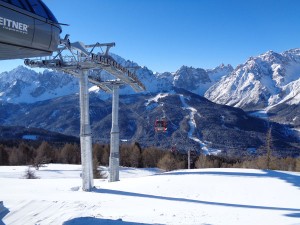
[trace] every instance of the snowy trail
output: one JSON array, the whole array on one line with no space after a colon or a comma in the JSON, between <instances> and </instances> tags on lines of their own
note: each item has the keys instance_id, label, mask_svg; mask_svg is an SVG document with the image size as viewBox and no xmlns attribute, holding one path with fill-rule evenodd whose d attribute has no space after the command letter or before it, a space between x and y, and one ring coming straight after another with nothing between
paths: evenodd
<instances>
[{"instance_id":1,"label":"snowy trail","mask_svg":"<svg viewBox=\"0 0 300 225\"><path fill-rule=\"evenodd\" d=\"M199 144L201 149L205 155L215 155L221 152L221 150L211 148L207 147L207 146L205 143L195 136L194 135L195 127L196 129L195 114L197 114L198 113L196 109L188 105L185 101L185 99L183 95L181 94L179 95L183 106L183 108L190 111L189 116L189 123L190 129L188 133L188 137L193 140Z\"/></svg>"},{"instance_id":2,"label":"snowy trail","mask_svg":"<svg viewBox=\"0 0 300 225\"><path fill-rule=\"evenodd\" d=\"M190 110L189 119L189 123L190 129L188 133L188 137L191 139L197 138L193 137L193 134L196 127L196 125L194 117L197 112L198 111L194 108L187 105L186 103L183 95L180 95L180 99L182 103L184 109Z\"/></svg>"},{"instance_id":3,"label":"snowy trail","mask_svg":"<svg viewBox=\"0 0 300 225\"><path fill-rule=\"evenodd\" d=\"M147 99L147 103L146 101L145 106L147 106L154 102L157 103L158 103L158 100L162 98L164 98L174 93L175 92L170 91L172 92L166 93L160 93L153 97L149 99Z\"/></svg>"},{"instance_id":4,"label":"snowy trail","mask_svg":"<svg viewBox=\"0 0 300 225\"><path fill-rule=\"evenodd\" d=\"M267 110L259 110L257 111L256 111L249 113L249 115L255 117L267 120L269 120L269 118Z\"/></svg>"}]
</instances>

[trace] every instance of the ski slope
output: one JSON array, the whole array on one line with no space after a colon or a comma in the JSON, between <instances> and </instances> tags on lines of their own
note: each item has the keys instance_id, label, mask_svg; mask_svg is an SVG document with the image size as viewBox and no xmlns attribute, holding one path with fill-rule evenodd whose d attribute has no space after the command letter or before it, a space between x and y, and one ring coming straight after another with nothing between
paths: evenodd
<instances>
[{"instance_id":1,"label":"ski slope","mask_svg":"<svg viewBox=\"0 0 300 225\"><path fill-rule=\"evenodd\" d=\"M23 166L13 167L0 166L0 204L3 200L4 210L0 215L0 224L15 225L56 224L75 225L83 224L128 225L170 224L194 225L248 225L260 224L285 225L300 225L300 173L243 169L208 169L182 170L164 173L157 169L147 169L121 168L120 181L111 183L100 179L95 180L95 187L92 192L85 192L81 191L80 165L73 165L51 164L46 167L42 167L36 174L40 179L29 180L21 179L27 167Z\"/></svg>"},{"instance_id":2,"label":"ski slope","mask_svg":"<svg viewBox=\"0 0 300 225\"><path fill-rule=\"evenodd\" d=\"M198 143L201 149L205 155L216 155L222 152L221 151L221 150L208 147L207 144L202 141L197 137L194 134L195 129L197 126L194 118L196 114L201 117L197 110L187 104L183 95L179 95L181 102L183 106L183 109L190 111L190 112L188 116L189 120L188 122L190 129L188 133L188 137Z\"/></svg>"}]
</instances>

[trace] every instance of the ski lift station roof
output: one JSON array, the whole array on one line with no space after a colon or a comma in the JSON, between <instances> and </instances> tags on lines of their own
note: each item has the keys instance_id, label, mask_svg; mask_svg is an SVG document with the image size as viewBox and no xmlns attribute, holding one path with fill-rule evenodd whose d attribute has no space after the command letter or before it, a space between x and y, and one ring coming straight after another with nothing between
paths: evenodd
<instances>
[{"instance_id":1,"label":"ski lift station roof","mask_svg":"<svg viewBox=\"0 0 300 225\"><path fill-rule=\"evenodd\" d=\"M0 56L0 60L27 58L52 55L53 52L57 50L60 40L59 36L62 30L60 25L55 17L46 5L40 0L0 0L0 48L1 52Z\"/></svg>"}]
</instances>

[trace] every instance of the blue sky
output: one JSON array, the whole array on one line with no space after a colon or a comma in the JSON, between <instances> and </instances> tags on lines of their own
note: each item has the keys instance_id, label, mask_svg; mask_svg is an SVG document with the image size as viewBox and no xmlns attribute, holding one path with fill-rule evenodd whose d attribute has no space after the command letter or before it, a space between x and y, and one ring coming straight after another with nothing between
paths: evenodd
<instances>
[{"instance_id":1,"label":"blue sky","mask_svg":"<svg viewBox=\"0 0 300 225\"><path fill-rule=\"evenodd\" d=\"M133 61L154 71L161 72L169 71L174 72L183 65L204 68L213 68L223 63L235 66L246 61L251 56L255 56L270 50L278 52L300 47L300 1L296 0L185 0L87 0L83 1L75 0L43 0L48 6L60 22L70 24L63 27L62 38L66 33L70 34L71 42L81 41L87 44L98 42L115 42L116 46L111 51L125 58ZM23 60L0 61L0 72L10 69L23 64Z\"/></svg>"}]
</instances>

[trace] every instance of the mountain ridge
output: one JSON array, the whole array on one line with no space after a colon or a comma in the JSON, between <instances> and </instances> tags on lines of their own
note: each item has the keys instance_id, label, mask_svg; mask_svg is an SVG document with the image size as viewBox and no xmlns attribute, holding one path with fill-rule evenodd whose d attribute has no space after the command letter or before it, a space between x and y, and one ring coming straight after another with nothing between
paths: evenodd
<instances>
[{"instance_id":1,"label":"mountain ridge","mask_svg":"<svg viewBox=\"0 0 300 225\"><path fill-rule=\"evenodd\" d=\"M134 69L139 79L145 84L147 91L137 94L128 86L120 86L120 136L123 140L137 141L144 145L151 145L163 148L169 148L174 144L185 151L193 146L205 153L213 154L220 151L227 154L250 154L247 149L256 149L256 153L264 151L267 130L272 126L276 135L275 148L279 155L285 149L287 155L297 155L299 150L299 139L291 128L299 126L300 120L298 116L299 108L297 104L289 105L292 99L297 103L297 99L292 95L290 100L280 103L297 89L298 63L300 68L300 50L294 49L280 54L270 51L257 57L251 57L245 64L241 64L234 69L229 65L222 64L214 69L205 69L182 66L176 72L154 73L146 67L141 67L133 62L114 55L115 59L125 67L130 67ZM41 73L37 73L24 67L19 67L12 71L0 73L0 125L16 125L36 127L75 136L79 136L79 90L78 79L69 75L46 70ZM109 140L111 124L111 96L90 85L90 115L95 141L105 141ZM252 118L244 110L268 109L266 103L271 99L275 99L274 94L278 95L275 105L269 109L268 117L264 120ZM154 131L154 119L163 116L163 110L168 114L169 120L168 133L158 135ZM232 107L233 97L244 97L238 104L246 103L242 109ZM294 107L286 118L286 111L282 109L283 103L288 107ZM212 95L206 97L207 93L214 93L223 100L227 98L226 102L220 102ZM109 74L102 72L99 76L110 78ZM279 92L285 88L290 89L279 96ZM236 91L233 95L230 91Z\"/></svg>"},{"instance_id":2,"label":"mountain ridge","mask_svg":"<svg viewBox=\"0 0 300 225\"><path fill-rule=\"evenodd\" d=\"M242 108L246 110L259 110L263 109L268 110L277 105L282 104L294 105L300 103L300 49L292 49L281 53L277 53L273 51L269 51L256 57L251 57L243 64L238 65L235 69L230 65L226 65L222 64L212 69L206 69L182 66L175 72L154 73L146 67L141 67L133 61L126 60L119 56L111 54L123 67L133 68L138 77L146 87L146 93L168 92L175 88L182 88L209 99L214 102ZM20 66L9 72L4 72L0 74L0 100L15 103L30 103L71 94L77 93L79 89L78 80L69 75L47 70L37 73L24 67ZM128 86L122 86L120 89L120 94L135 94L133 90ZM98 91L94 88L93 90L99 94L99 98L104 99L110 98L108 94ZM99 76L106 77L112 77L103 71Z\"/></svg>"},{"instance_id":3,"label":"mountain ridge","mask_svg":"<svg viewBox=\"0 0 300 225\"><path fill-rule=\"evenodd\" d=\"M255 148L255 154L260 154L265 151L266 137L270 124L272 124L274 143L274 154L294 156L300 154L300 144L292 131L288 127L275 123L269 123L264 120L250 116L241 109L223 105L216 104L198 95L183 89L175 89L172 93L124 95L120 96L119 121L120 139L126 142L137 142L144 146L155 146L164 149L170 149L175 146L180 151L186 151L191 148L203 153L212 154L220 153L234 156L252 154ZM10 103L0 104L0 120L2 125L16 125L30 127L37 127L48 130L78 137L80 132L80 121L79 96L75 94L35 103L17 105ZM90 117L93 136L93 141L108 143L111 129L111 99L102 100L95 94L90 94ZM165 114L169 128L166 133L156 133L154 128L155 120ZM3 110L7 114L2 114Z\"/></svg>"}]
</instances>

